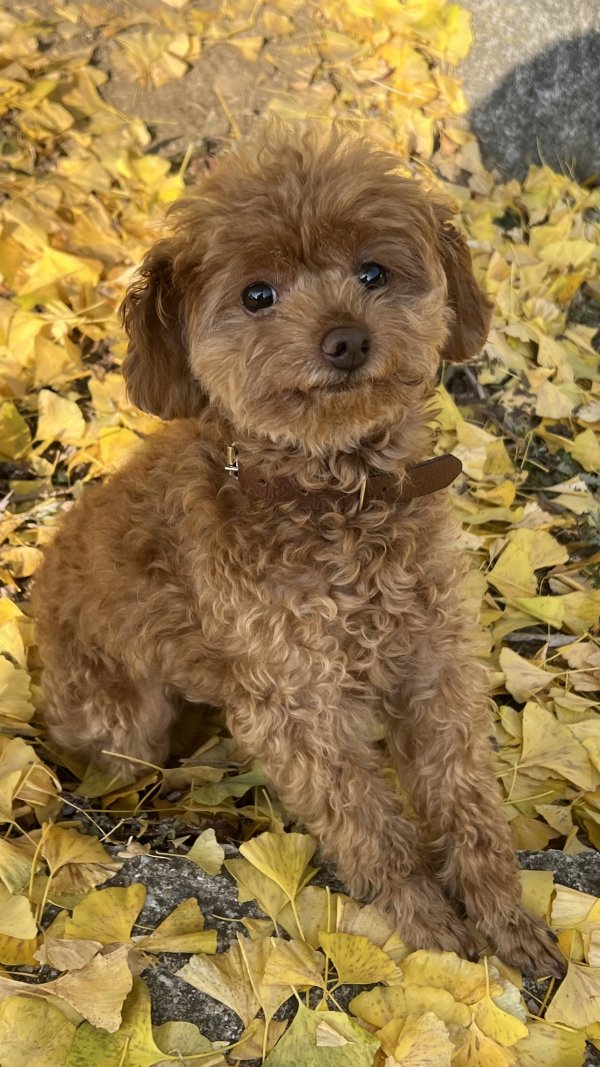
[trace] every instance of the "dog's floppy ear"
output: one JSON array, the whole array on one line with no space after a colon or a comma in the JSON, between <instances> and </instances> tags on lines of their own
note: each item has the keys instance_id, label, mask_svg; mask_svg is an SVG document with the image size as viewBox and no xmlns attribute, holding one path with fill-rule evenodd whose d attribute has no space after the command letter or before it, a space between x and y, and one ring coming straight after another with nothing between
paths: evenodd
<instances>
[{"instance_id":1,"label":"dog's floppy ear","mask_svg":"<svg viewBox=\"0 0 600 1067\"><path fill-rule=\"evenodd\" d=\"M479 352L487 338L491 318L492 306L475 281L469 249L462 235L447 219L447 211L441 208L436 211L439 221L438 237L441 260L447 278L448 304L453 313L449 334L441 354L443 359L457 362L469 360Z\"/></svg>"},{"instance_id":2,"label":"dog's floppy ear","mask_svg":"<svg viewBox=\"0 0 600 1067\"><path fill-rule=\"evenodd\" d=\"M173 277L173 263L174 239L167 238L156 243L144 259L137 278L130 287L120 309L120 316L129 337L128 353L122 365L129 395L137 406L164 419L194 417L206 405L206 398L199 384L192 376L188 359L182 293L178 290Z\"/></svg>"}]
</instances>

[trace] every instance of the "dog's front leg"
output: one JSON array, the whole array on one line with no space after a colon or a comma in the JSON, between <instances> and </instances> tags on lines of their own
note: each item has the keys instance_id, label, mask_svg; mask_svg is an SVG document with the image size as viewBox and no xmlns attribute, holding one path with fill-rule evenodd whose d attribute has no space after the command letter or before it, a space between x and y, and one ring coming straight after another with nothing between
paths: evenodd
<instances>
[{"instance_id":1,"label":"dog's front leg","mask_svg":"<svg viewBox=\"0 0 600 1067\"><path fill-rule=\"evenodd\" d=\"M491 770L489 742L492 726L487 708L485 672L474 657L432 634L421 664L403 686L400 700L386 701L390 749L400 773L408 769L414 805L424 825L424 831L433 854L438 860L440 880L453 896L463 901L468 914L499 955L508 962L534 974L561 974L565 965L547 927L523 909L517 865L498 787Z\"/></svg>"},{"instance_id":2,"label":"dog's front leg","mask_svg":"<svg viewBox=\"0 0 600 1067\"><path fill-rule=\"evenodd\" d=\"M298 817L318 840L325 857L331 859L353 895L374 901L386 912L410 947L434 947L472 954L473 947L465 929L427 865L414 823L403 818L391 786L381 772L381 759L368 734L369 713L364 703L320 673L311 687L295 688L289 678L280 678L276 689L268 698L257 694L256 680L265 669L248 672L245 687L238 687L228 712L228 727L245 750L261 759L264 773L290 813Z\"/></svg>"}]
</instances>

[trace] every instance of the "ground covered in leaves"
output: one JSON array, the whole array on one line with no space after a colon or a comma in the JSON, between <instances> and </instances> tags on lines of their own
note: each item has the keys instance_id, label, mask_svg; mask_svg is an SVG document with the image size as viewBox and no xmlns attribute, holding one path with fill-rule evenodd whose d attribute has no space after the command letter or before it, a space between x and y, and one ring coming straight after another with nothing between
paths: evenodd
<instances>
[{"instance_id":1,"label":"ground covered in leaves","mask_svg":"<svg viewBox=\"0 0 600 1067\"><path fill-rule=\"evenodd\" d=\"M230 741L215 730L179 739L186 758L167 768L141 767L138 783L118 788L102 774L46 747L40 723L40 670L28 605L28 585L62 512L92 480L109 475L158 424L127 404L119 368L125 349L115 312L142 254L159 232L165 209L226 144L248 129L258 112L344 122L393 150L406 170L450 197L470 244L478 277L496 305L494 325L483 357L470 368L447 369L439 390L438 449L459 455L465 472L454 499L473 567L468 593L482 620L481 654L490 663L497 706L494 759L517 849L559 848L571 854L600 848L599 567L600 372L598 363L600 190L539 166L520 184L485 171L471 133L457 69L471 42L468 14L444 0L329 0L316 8L286 0L236 0L219 6L176 0L112 3L8 3L0 17L0 472L5 481L0 508L0 946L0 1061L4 1067L143 1067L158 1063L214 1065L254 1059L276 1067L317 1064L323 1067L444 1067L580 1067L586 1036L600 1046L600 899L554 884L551 872L523 873L528 906L551 921L570 964L564 983L523 999L520 977L492 957L474 965L449 954L410 953L377 911L313 881L313 841L287 830L283 814L264 788L259 768L239 767ZM230 945L218 944L219 914L205 918L193 896L153 928L139 926L146 890L140 883L102 888L128 856L180 856L216 876L226 849L241 898L259 905ZM152 1026L145 977L157 958L175 952L180 977L237 1013L241 1038L221 1048L202 1035L203 1019Z\"/></svg>"}]
</instances>

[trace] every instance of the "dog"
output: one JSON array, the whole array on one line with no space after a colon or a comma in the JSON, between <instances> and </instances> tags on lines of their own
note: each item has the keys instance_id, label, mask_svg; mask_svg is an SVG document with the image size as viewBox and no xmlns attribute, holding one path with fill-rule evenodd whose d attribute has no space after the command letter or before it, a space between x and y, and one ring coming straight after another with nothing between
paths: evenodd
<instances>
[{"instance_id":1,"label":"dog","mask_svg":"<svg viewBox=\"0 0 600 1067\"><path fill-rule=\"evenodd\" d=\"M440 359L468 360L482 348L489 327L490 305L474 281L469 252L446 207L398 172L395 158L347 134L267 129L223 158L171 211L171 230L148 253L121 309L130 344L123 368L130 396L139 407L167 421L106 484L85 490L46 552L34 594L49 736L63 748L122 768L115 753L156 764L165 760L178 701L221 707L228 728L242 751L261 760L265 775L289 812L314 835L353 895L378 903L409 945L473 954L475 946L457 911L462 908L501 958L529 972L560 974L563 961L548 929L521 906L518 870L489 757L490 718L484 670L470 648L473 626L460 605L463 570L445 486L457 475L458 460L431 457L430 405ZM391 761L410 790L418 821L404 816L374 736L377 719L384 721Z\"/></svg>"}]
</instances>

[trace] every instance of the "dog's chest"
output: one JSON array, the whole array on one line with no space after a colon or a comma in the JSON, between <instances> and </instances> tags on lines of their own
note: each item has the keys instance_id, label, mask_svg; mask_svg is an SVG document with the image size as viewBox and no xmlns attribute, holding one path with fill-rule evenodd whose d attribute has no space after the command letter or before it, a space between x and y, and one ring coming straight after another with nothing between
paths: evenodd
<instances>
[{"instance_id":1,"label":"dog's chest","mask_svg":"<svg viewBox=\"0 0 600 1067\"><path fill-rule=\"evenodd\" d=\"M256 524L239 523L225 546L237 580L230 588L232 625L249 614L267 630L286 633L286 641L292 646L308 641L313 645L338 648L352 673L365 674L383 686L386 662L410 658L416 633L427 626L428 609L425 529L418 522L403 523L392 517L387 521L348 520L341 515L337 521L327 520L301 527L288 521L272 522L259 531ZM223 604L223 586L219 598Z\"/></svg>"},{"instance_id":2,"label":"dog's chest","mask_svg":"<svg viewBox=\"0 0 600 1067\"><path fill-rule=\"evenodd\" d=\"M309 565L314 581L320 580L336 608L328 626L343 649L353 670L370 672L375 668L378 672L382 659L393 650L394 656L409 655L412 643L411 632L415 617L425 617L427 610L422 581L423 570L419 545L392 521L378 529L348 526L316 547Z\"/></svg>"}]
</instances>

